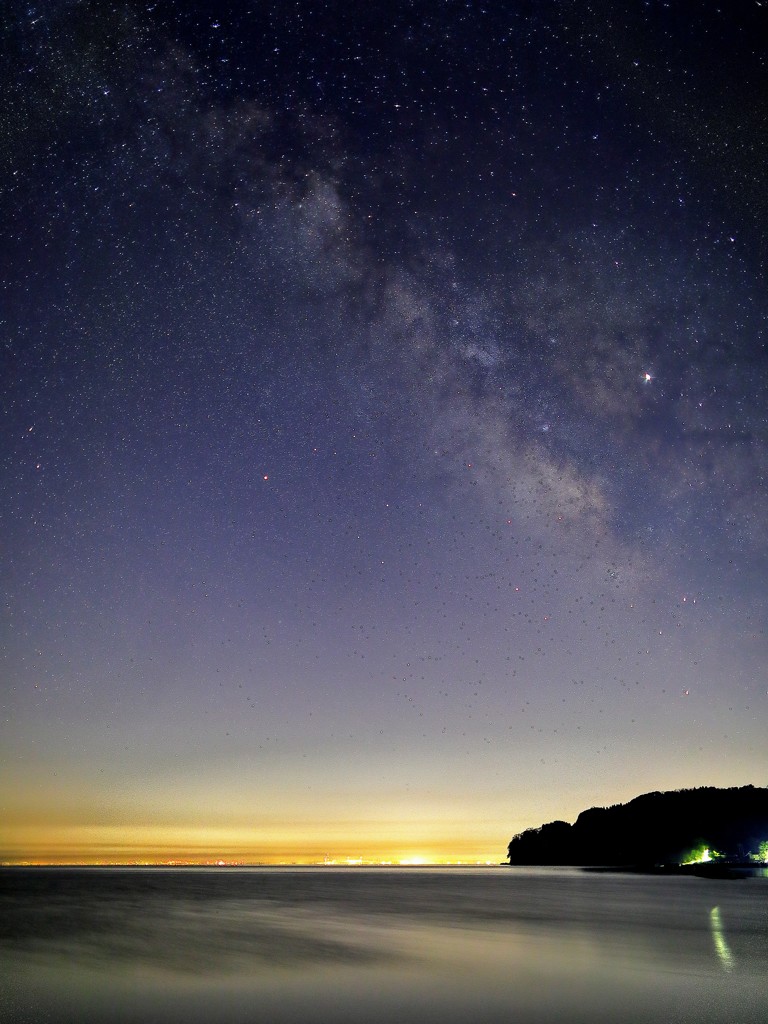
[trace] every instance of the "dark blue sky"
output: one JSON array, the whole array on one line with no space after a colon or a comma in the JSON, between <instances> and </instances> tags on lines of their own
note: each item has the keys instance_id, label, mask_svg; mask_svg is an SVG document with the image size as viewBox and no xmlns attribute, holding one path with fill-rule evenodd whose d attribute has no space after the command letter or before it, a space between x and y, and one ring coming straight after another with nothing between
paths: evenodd
<instances>
[{"instance_id":1,"label":"dark blue sky","mask_svg":"<svg viewBox=\"0 0 768 1024\"><path fill-rule=\"evenodd\" d=\"M2 215L4 644L4 858L244 858L499 859L513 831L651 789L763 783L767 764L765 215L765 9L752 2L705 9L693 3L101 3L14 4L5 29L0 210Z\"/></svg>"}]
</instances>

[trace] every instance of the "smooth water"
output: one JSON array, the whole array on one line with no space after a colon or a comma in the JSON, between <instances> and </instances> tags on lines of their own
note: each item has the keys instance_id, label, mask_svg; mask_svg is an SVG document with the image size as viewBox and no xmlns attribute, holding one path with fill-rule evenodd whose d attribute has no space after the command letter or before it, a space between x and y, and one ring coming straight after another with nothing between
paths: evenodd
<instances>
[{"instance_id":1,"label":"smooth water","mask_svg":"<svg viewBox=\"0 0 768 1024\"><path fill-rule=\"evenodd\" d=\"M731 881L499 867L481 870L455 869L0 869L0 1020L5 1024L182 1024L333 1024L337 1022L475 1024L594 1024L598 1022L764 1024L768 1019L768 877Z\"/></svg>"}]
</instances>

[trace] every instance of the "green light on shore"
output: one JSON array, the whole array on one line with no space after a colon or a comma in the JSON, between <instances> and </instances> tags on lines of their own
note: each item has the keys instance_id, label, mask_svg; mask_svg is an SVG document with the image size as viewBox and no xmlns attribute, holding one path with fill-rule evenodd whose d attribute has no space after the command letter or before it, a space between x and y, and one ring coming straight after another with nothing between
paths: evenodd
<instances>
[{"instance_id":1,"label":"green light on shore","mask_svg":"<svg viewBox=\"0 0 768 1024\"><path fill-rule=\"evenodd\" d=\"M715 858L717 855L714 851L710 851L708 847L702 846L694 849L689 853L688 858L682 861L682 865L688 865L706 863L713 860L713 853Z\"/></svg>"}]
</instances>

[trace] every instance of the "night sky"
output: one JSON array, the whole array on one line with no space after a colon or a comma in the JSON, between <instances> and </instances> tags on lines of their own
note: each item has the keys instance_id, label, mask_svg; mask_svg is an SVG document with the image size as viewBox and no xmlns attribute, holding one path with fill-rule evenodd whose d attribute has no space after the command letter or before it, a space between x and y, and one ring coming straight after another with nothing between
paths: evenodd
<instances>
[{"instance_id":1,"label":"night sky","mask_svg":"<svg viewBox=\"0 0 768 1024\"><path fill-rule=\"evenodd\" d=\"M768 783L768 391L766 257L768 134L765 98L768 5L756 3L398 0L363 2L39 0L4 13L0 129L3 606L0 860L500 861L513 832L651 790Z\"/></svg>"}]
</instances>

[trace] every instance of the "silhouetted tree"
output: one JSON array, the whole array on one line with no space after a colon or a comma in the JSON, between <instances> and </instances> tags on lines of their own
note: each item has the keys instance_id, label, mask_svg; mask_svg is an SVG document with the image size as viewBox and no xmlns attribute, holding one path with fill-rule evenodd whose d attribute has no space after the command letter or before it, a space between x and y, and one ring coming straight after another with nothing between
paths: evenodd
<instances>
[{"instance_id":1,"label":"silhouetted tree","mask_svg":"<svg viewBox=\"0 0 768 1024\"><path fill-rule=\"evenodd\" d=\"M602 808L591 808L580 813L573 826L560 820L527 830L513 837L508 847L509 864L641 865L680 863L696 850L704 847L728 860L743 860L756 852L768 838L768 789L750 786L722 789L713 787L643 794L626 804Z\"/></svg>"}]
</instances>

